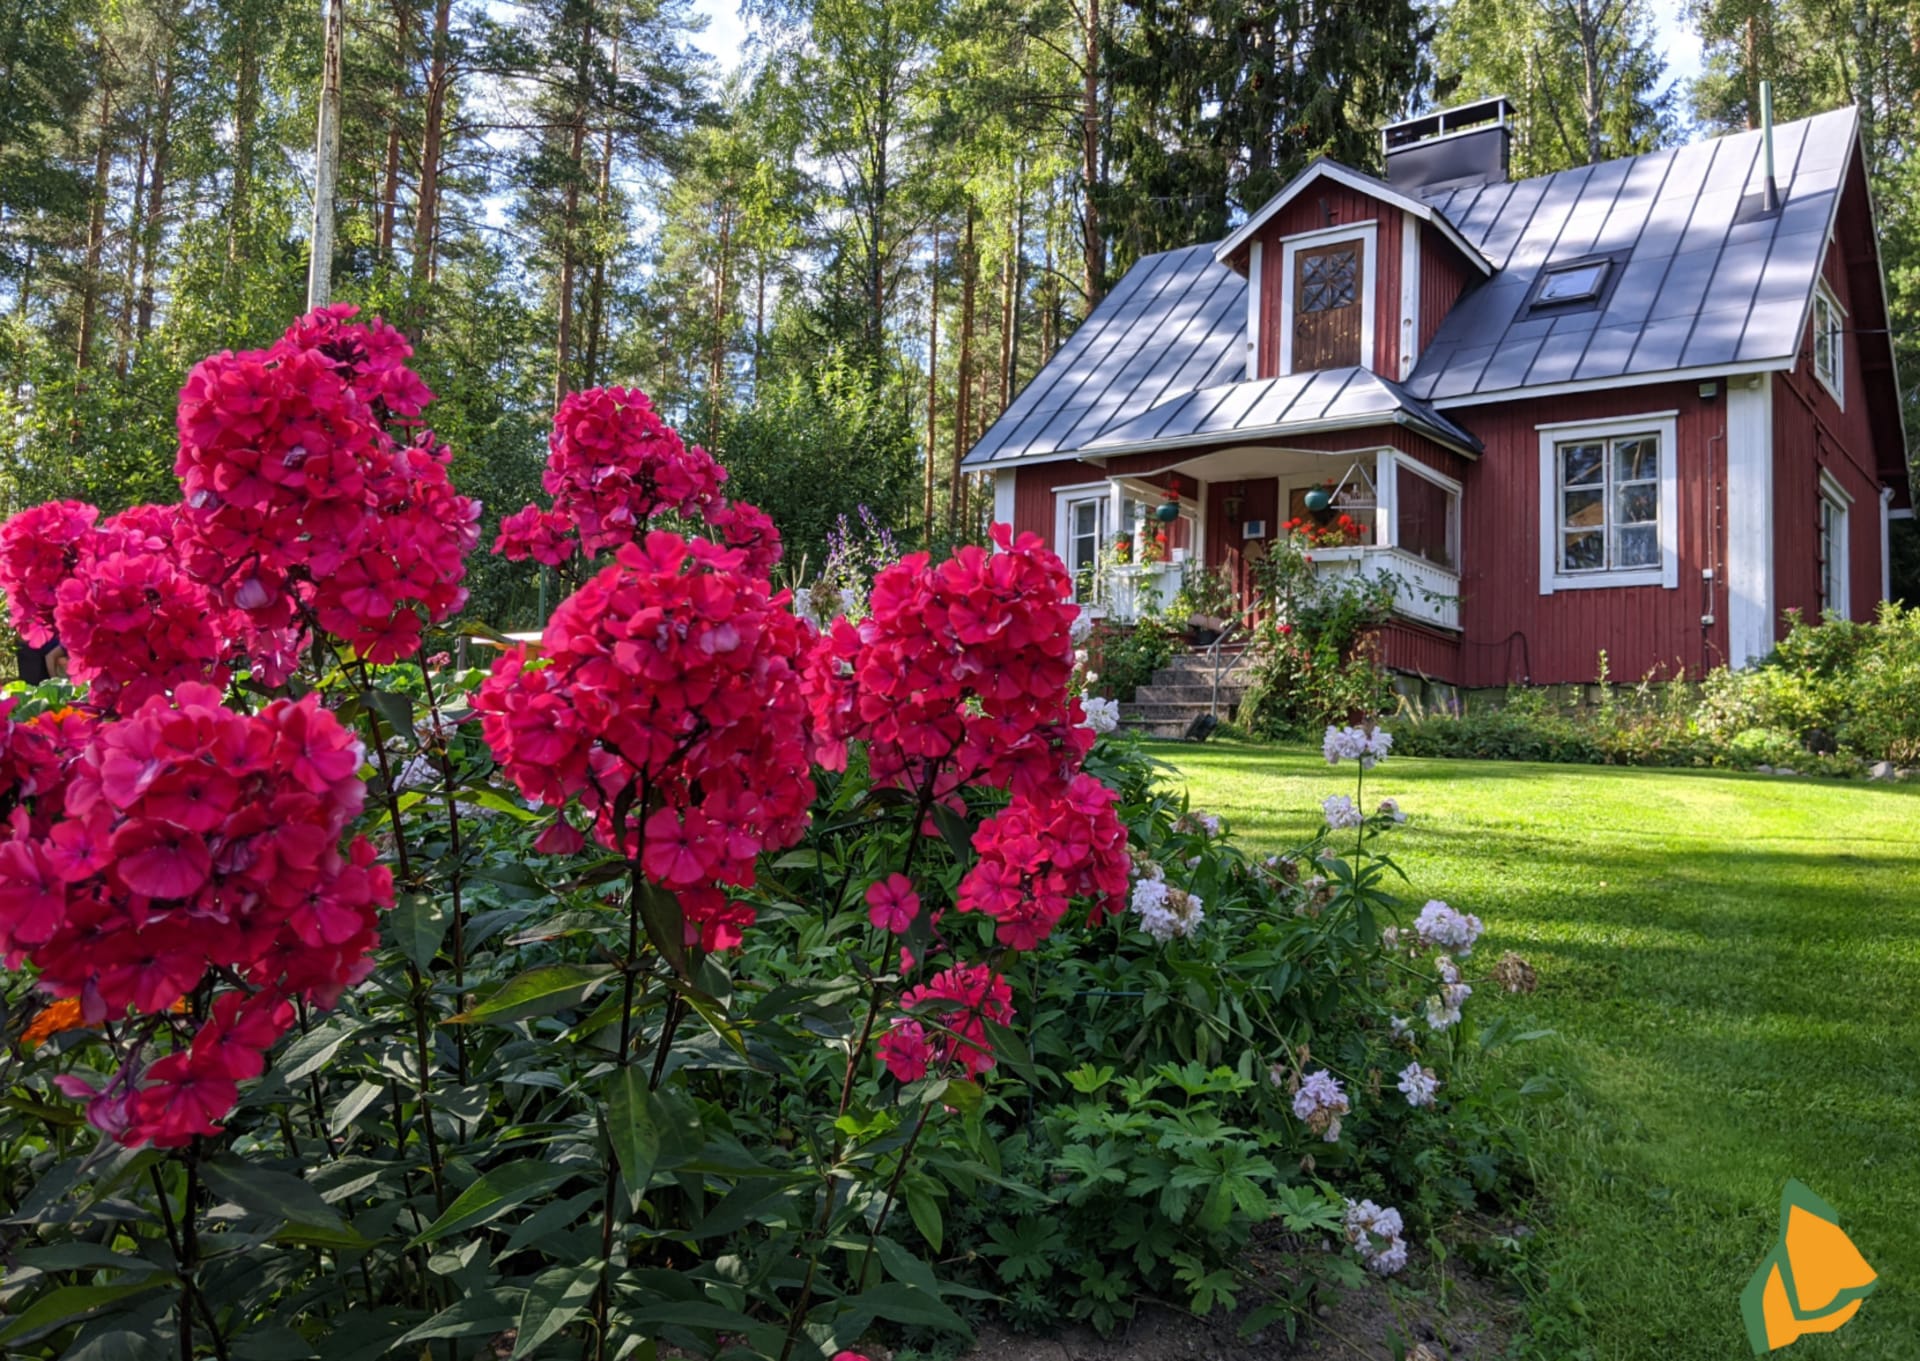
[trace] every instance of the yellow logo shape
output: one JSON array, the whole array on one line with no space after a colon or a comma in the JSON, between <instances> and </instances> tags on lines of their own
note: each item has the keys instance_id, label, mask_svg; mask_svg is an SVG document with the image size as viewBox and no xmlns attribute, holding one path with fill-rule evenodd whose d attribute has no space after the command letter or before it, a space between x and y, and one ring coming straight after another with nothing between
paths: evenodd
<instances>
[{"instance_id":1,"label":"yellow logo shape","mask_svg":"<svg viewBox=\"0 0 1920 1361\"><path fill-rule=\"evenodd\" d=\"M1834 1332L1851 1319L1878 1282L1876 1274L1838 1224L1837 1212L1802 1183L1790 1179L1781 1196L1780 1238L1740 1296L1748 1338L1756 1355L1786 1346L1805 1334Z\"/></svg>"}]
</instances>

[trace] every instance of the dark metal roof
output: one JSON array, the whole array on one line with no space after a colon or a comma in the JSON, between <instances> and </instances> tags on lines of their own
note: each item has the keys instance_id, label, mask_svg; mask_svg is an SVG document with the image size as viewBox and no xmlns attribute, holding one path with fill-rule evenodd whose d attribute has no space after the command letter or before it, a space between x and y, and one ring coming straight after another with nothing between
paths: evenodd
<instances>
[{"instance_id":1,"label":"dark metal roof","mask_svg":"<svg viewBox=\"0 0 1920 1361\"><path fill-rule=\"evenodd\" d=\"M1856 133L1856 112L1848 108L1775 127L1775 162L1782 209L1770 217L1755 212L1762 185L1761 133L1753 131L1527 180L1453 190L1431 200L1494 265L1497 272L1452 308L1406 382L1409 392L1443 406L1561 384L1639 378L1673 371L1785 364L1795 354ZM1553 265L1594 255L1613 255L1618 276L1601 308L1530 317L1529 292L1540 273Z\"/></svg>"},{"instance_id":2,"label":"dark metal roof","mask_svg":"<svg viewBox=\"0 0 1920 1361\"><path fill-rule=\"evenodd\" d=\"M1083 446L1086 453L1104 455L1152 447L1215 442L1228 435L1251 439L1303 432L1395 423L1405 425L1464 452L1477 453L1481 446L1474 437L1430 407L1412 398L1398 385L1358 366L1222 384L1163 401L1137 416L1109 429Z\"/></svg>"},{"instance_id":3,"label":"dark metal roof","mask_svg":"<svg viewBox=\"0 0 1920 1361\"><path fill-rule=\"evenodd\" d=\"M1761 191L1758 131L1530 179L1440 193L1429 202L1495 270L1469 289L1448 314L1403 386L1358 369L1247 382L1247 282L1204 244L1138 261L967 455L966 466L977 469L1215 437L1327 428L1374 416L1420 429L1445 443L1477 447L1471 436L1435 409L1527 395L1562 384L1644 380L1673 371L1791 365L1856 136L1856 114L1850 108L1775 127L1776 171L1783 206L1775 216L1756 216L1745 200ZM1527 306L1538 275L1550 265L1599 254L1613 257L1617 274L1600 307L1530 317Z\"/></svg>"},{"instance_id":4,"label":"dark metal roof","mask_svg":"<svg viewBox=\"0 0 1920 1361\"><path fill-rule=\"evenodd\" d=\"M967 457L967 466L1066 456L1118 425L1138 416L1164 398L1179 397L1243 377L1247 324L1246 283L1238 274L1213 262L1211 245L1202 245L1146 257L1136 263L982 437Z\"/></svg>"}]
</instances>

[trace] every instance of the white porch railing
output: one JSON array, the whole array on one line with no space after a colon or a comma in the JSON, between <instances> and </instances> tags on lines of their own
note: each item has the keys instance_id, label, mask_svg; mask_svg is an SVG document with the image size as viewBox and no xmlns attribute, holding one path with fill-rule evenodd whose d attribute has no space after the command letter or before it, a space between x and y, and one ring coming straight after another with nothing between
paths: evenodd
<instances>
[{"instance_id":1,"label":"white porch railing","mask_svg":"<svg viewBox=\"0 0 1920 1361\"><path fill-rule=\"evenodd\" d=\"M1386 578L1394 582L1393 611L1407 618L1448 629L1459 630L1459 574L1397 547L1349 546L1311 550L1307 555L1317 572L1331 576L1356 575L1376 580Z\"/></svg>"},{"instance_id":2,"label":"white porch railing","mask_svg":"<svg viewBox=\"0 0 1920 1361\"><path fill-rule=\"evenodd\" d=\"M1148 615L1166 613L1181 588L1185 565L1180 563L1154 563L1150 564L1114 564L1106 568L1102 577L1099 603L1111 621L1121 624L1131 624Z\"/></svg>"}]
</instances>

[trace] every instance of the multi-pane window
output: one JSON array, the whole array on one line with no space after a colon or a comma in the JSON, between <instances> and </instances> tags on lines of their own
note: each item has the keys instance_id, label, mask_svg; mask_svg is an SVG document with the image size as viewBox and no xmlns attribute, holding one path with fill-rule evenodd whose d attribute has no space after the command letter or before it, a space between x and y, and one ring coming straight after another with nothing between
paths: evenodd
<instances>
[{"instance_id":1,"label":"multi-pane window","mask_svg":"<svg viewBox=\"0 0 1920 1361\"><path fill-rule=\"evenodd\" d=\"M1846 617L1849 612L1847 596L1847 507L1843 494L1831 485L1823 485L1819 501L1818 534L1820 605L1822 611L1834 610Z\"/></svg>"},{"instance_id":2,"label":"multi-pane window","mask_svg":"<svg viewBox=\"0 0 1920 1361\"><path fill-rule=\"evenodd\" d=\"M1574 265L1553 270L1546 275L1536 296L1536 303L1550 305L1597 299L1612 262L1603 260Z\"/></svg>"},{"instance_id":3,"label":"multi-pane window","mask_svg":"<svg viewBox=\"0 0 1920 1361\"><path fill-rule=\"evenodd\" d=\"M1066 537L1063 556L1077 583L1090 581L1107 536L1109 497L1105 492L1070 499L1065 505Z\"/></svg>"},{"instance_id":4,"label":"multi-pane window","mask_svg":"<svg viewBox=\"0 0 1920 1361\"><path fill-rule=\"evenodd\" d=\"M1813 348L1815 373L1837 398L1841 395L1844 323L1838 302L1823 283L1816 289L1813 312Z\"/></svg>"},{"instance_id":5,"label":"multi-pane window","mask_svg":"<svg viewBox=\"0 0 1920 1361\"><path fill-rule=\"evenodd\" d=\"M1581 438L1559 442L1555 447L1558 488L1558 568L1561 573L1596 573L1647 569L1660 566L1660 439L1653 433L1635 433L1602 438Z\"/></svg>"}]
</instances>

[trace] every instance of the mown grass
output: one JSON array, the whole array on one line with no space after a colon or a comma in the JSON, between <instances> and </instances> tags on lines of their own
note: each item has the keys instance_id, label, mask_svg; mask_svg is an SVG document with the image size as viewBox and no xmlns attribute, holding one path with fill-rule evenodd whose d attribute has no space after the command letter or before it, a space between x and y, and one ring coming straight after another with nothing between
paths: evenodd
<instances>
[{"instance_id":1,"label":"mown grass","mask_svg":"<svg viewBox=\"0 0 1920 1361\"><path fill-rule=\"evenodd\" d=\"M1488 957L1516 949L1540 970L1538 994L1490 1001L1557 1036L1516 1052L1511 1062L1556 1068L1574 1082L1533 1133L1537 1181L1528 1354L1554 1358L1731 1358L1747 1354L1737 1296L1773 1240L1782 1183L1796 1176L1832 1203L1882 1282L1856 1319L1836 1334L1796 1342L1792 1356L1920 1358L1920 789L1723 773L1394 759L1368 777L1368 796L1395 795L1412 818L1393 854L1418 890L1484 917ZM1350 789L1349 773L1330 771L1317 753L1248 746L1157 744L1153 753L1181 771L1196 805L1226 816L1250 846L1278 849L1298 843L1317 825L1319 798Z\"/></svg>"}]
</instances>

